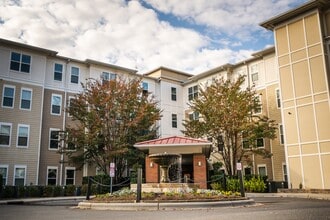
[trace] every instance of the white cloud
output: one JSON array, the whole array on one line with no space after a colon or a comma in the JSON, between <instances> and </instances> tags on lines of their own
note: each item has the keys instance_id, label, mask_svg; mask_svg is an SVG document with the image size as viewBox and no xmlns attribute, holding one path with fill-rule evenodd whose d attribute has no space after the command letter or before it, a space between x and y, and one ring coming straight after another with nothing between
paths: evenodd
<instances>
[{"instance_id":1,"label":"white cloud","mask_svg":"<svg viewBox=\"0 0 330 220\"><path fill-rule=\"evenodd\" d=\"M235 62L250 56L252 50L244 50L232 51L227 45L240 46L241 42L226 38L217 40L224 49L213 47L214 41L207 36L191 29L174 27L169 23L158 20L156 11L143 7L139 1L109 0L56 0L20 0L0 0L0 37L54 50L59 52L59 55L76 58L84 60L88 58L123 66L129 68L136 68L141 72L148 71L159 66L164 66L192 73L196 73L230 62ZM263 0L256 0L260 5L257 9L255 1L196 0L187 2L182 0L165 1L155 1L149 0L150 4L162 11L175 14L183 19L189 19L195 22L219 29L231 32L241 29L245 29L238 34L249 36L250 32L242 27L248 26L254 29L253 24L261 17L256 12L260 13L263 8L270 4ZM279 0L272 5L279 5L289 1ZM242 13L236 14L241 10L245 10L248 14ZM266 14L272 8L261 13ZM228 19L229 15L237 17ZM243 21L238 22L240 15ZM252 7L246 6L248 1Z\"/></svg>"}]
</instances>

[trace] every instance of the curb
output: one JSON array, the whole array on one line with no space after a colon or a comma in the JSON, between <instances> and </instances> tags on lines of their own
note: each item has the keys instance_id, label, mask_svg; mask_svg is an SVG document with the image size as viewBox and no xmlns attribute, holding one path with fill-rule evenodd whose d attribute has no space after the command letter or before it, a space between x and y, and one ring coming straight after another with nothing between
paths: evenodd
<instances>
[{"instance_id":1,"label":"curb","mask_svg":"<svg viewBox=\"0 0 330 220\"><path fill-rule=\"evenodd\" d=\"M28 198L18 199L4 200L0 200L0 205L15 205L30 204L42 202L47 202L65 200L80 200L85 198L87 197L84 196L80 197L55 197L37 198Z\"/></svg>"},{"instance_id":2,"label":"curb","mask_svg":"<svg viewBox=\"0 0 330 220\"><path fill-rule=\"evenodd\" d=\"M255 201L252 199L245 199L247 200L224 201L199 202L184 202L166 203L162 202L148 203L142 203L144 202L138 203L93 203L84 201L79 203L77 208L83 209L102 210L108 210L119 211L117 210L126 211L138 211L147 210L151 211L164 210L181 210L202 209L206 209L218 207L230 207L241 206L254 205Z\"/></svg>"}]
</instances>

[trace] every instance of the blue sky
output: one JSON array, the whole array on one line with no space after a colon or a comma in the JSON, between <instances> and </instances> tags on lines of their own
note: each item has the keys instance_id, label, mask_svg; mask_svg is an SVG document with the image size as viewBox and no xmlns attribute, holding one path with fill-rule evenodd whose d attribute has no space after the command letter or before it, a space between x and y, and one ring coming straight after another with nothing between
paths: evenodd
<instances>
[{"instance_id":1,"label":"blue sky","mask_svg":"<svg viewBox=\"0 0 330 220\"><path fill-rule=\"evenodd\" d=\"M0 0L0 38L2 38L58 51L59 55L71 57L83 60L88 59L93 59L138 70L140 74L162 66L194 74L197 74L212 68L228 63L234 63L246 59L253 53L273 45L273 33L262 28L258 24L270 18L307 2L309 0L92 0Z\"/></svg>"}]
</instances>

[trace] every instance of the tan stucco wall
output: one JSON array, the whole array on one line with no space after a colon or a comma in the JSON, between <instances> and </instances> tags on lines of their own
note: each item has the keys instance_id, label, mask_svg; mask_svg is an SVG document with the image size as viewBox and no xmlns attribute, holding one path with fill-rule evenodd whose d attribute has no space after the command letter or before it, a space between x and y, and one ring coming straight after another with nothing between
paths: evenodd
<instances>
[{"instance_id":1,"label":"tan stucco wall","mask_svg":"<svg viewBox=\"0 0 330 220\"><path fill-rule=\"evenodd\" d=\"M322 49L323 47L321 38L322 34L320 27L319 15L317 11L288 23L275 29L276 45L276 50L278 58L280 82L280 87L282 92L283 106L283 119L285 127L286 146L290 180L293 188L298 188L300 183L306 188L327 188L329 184L325 180L328 175L323 167L328 163L324 158L328 158L326 155L330 153L329 148L324 142L330 140L330 123L329 94L327 74L325 70L325 55Z\"/></svg>"}]
</instances>

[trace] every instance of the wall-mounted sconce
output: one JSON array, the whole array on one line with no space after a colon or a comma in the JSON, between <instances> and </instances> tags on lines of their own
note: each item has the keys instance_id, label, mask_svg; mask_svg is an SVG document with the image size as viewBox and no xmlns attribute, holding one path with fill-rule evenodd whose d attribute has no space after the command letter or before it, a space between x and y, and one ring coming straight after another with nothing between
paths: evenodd
<instances>
[{"instance_id":1,"label":"wall-mounted sconce","mask_svg":"<svg viewBox=\"0 0 330 220\"><path fill-rule=\"evenodd\" d=\"M151 163L149 164L152 169L154 165L153 162L149 162Z\"/></svg>"},{"instance_id":2,"label":"wall-mounted sconce","mask_svg":"<svg viewBox=\"0 0 330 220\"><path fill-rule=\"evenodd\" d=\"M198 161L198 166L202 166L202 162L200 161Z\"/></svg>"}]
</instances>

